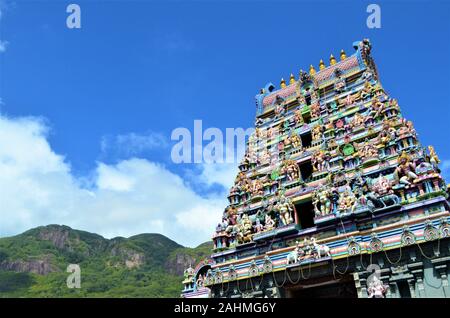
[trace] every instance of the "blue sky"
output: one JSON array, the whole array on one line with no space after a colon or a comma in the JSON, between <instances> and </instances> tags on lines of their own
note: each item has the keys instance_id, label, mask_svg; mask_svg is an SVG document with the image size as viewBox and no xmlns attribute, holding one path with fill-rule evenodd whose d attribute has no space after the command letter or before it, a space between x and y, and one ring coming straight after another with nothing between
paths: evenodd
<instances>
[{"instance_id":1,"label":"blue sky","mask_svg":"<svg viewBox=\"0 0 450 318\"><path fill-rule=\"evenodd\" d=\"M7 41L6 49L0 55L0 114L5 127L25 131L24 136L33 145L41 141L49 156L59 162L55 169L79 189L87 189L95 196L107 195L98 189L136 191L133 187L105 186L105 180L129 174L145 175L140 169L158 169L160 175L167 174L175 183L160 184L176 194L180 181L189 198L199 201L191 210L206 202L217 208L206 227L221 213L217 207L226 202L220 199L235 172L229 168L173 164L170 159L170 134L175 127L192 128L194 119L202 119L204 127L252 127L254 120L255 108L254 95L269 81L278 85L281 78L318 64L321 57L327 63L331 53L338 57L341 48L351 55L353 41L368 37L373 45L372 54L377 64L383 86L391 96L397 99L405 117L413 121L422 143L434 145L446 171L450 170L450 151L447 145L450 114L450 1L376 1L381 7L381 29L367 29L367 1L114 1L5 1L1 2L0 41ZM37 213L36 202L32 207L21 205L22 217L14 220L15 212L9 211L12 221L0 228L0 235L12 235L34 225L60 222L99 232L105 236L130 235L145 232L160 231L186 245L194 245L208 239L213 228L198 234L194 229L204 214L186 216L180 207L160 205L160 210L173 209L179 211L153 214L142 207L142 214L132 215L133 200L128 209L126 198L116 206L123 205L111 224L86 218L71 222L73 211L59 212L51 202L55 196L73 199L77 194L55 194L48 187L48 204ZM82 12L82 29L76 30L66 28L66 5L74 2L80 5ZM179 227L171 228L170 215L179 215ZM39 188L47 189L40 182L45 176L39 174ZM127 217L126 226L115 228L116 224L122 224ZM141 217L148 222L137 226ZM43 154L42 163L50 161ZM135 197L146 196L145 190ZM23 193L24 189L18 188L16 193ZM158 205L160 201L144 203ZM159 184L148 184L152 188Z\"/></svg>"}]
</instances>

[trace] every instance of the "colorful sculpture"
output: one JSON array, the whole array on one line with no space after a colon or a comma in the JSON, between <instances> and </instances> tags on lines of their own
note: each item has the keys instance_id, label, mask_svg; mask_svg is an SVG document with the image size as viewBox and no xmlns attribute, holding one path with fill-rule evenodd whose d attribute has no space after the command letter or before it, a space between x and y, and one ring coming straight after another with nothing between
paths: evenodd
<instances>
[{"instance_id":1,"label":"colorful sculpture","mask_svg":"<svg viewBox=\"0 0 450 318\"><path fill-rule=\"evenodd\" d=\"M416 174L414 172L416 167L412 161L407 153L403 151L401 155L398 159L398 166L395 170L394 175L395 179L400 183L406 185L411 185L411 181L412 182L418 178Z\"/></svg>"},{"instance_id":2,"label":"colorful sculpture","mask_svg":"<svg viewBox=\"0 0 450 318\"><path fill-rule=\"evenodd\" d=\"M292 215L293 211L293 208L292 204L289 199L287 199L284 195L280 195L279 200L279 201L275 207L279 214L281 221L283 225L288 225L294 222Z\"/></svg>"}]
</instances>

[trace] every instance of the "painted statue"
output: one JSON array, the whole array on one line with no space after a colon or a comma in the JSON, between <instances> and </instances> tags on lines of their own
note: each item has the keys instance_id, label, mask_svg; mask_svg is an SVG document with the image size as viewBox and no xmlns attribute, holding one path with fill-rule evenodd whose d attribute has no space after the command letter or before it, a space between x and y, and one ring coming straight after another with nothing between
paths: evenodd
<instances>
[{"instance_id":1,"label":"painted statue","mask_svg":"<svg viewBox=\"0 0 450 318\"><path fill-rule=\"evenodd\" d=\"M349 211L353 210L356 202L356 199L353 193L348 189L346 189L341 195L338 203L338 207L339 211L343 213Z\"/></svg>"},{"instance_id":2,"label":"painted statue","mask_svg":"<svg viewBox=\"0 0 450 318\"><path fill-rule=\"evenodd\" d=\"M266 214L265 218L265 222L264 229L266 231L274 229L276 225L275 221L272 218L269 214Z\"/></svg>"},{"instance_id":3,"label":"painted statue","mask_svg":"<svg viewBox=\"0 0 450 318\"><path fill-rule=\"evenodd\" d=\"M375 275L374 274L372 278L369 282L367 288L368 298L385 298L385 295L387 291L387 286L383 284L383 282Z\"/></svg>"},{"instance_id":4,"label":"painted statue","mask_svg":"<svg viewBox=\"0 0 450 318\"><path fill-rule=\"evenodd\" d=\"M416 168L415 164L413 163L407 153L403 151L401 155L398 159L398 165L394 172L394 176L397 181L402 184L406 185L410 185L413 181L417 179L418 177L414 172Z\"/></svg>"},{"instance_id":5,"label":"painted statue","mask_svg":"<svg viewBox=\"0 0 450 318\"><path fill-rule=\"evenodd\" d=\"M434 147L430 145L429 147L428 145L429 155L429 161L435 169L438 169L438 165L440 162L440 161L435 151Z\"/></svg>"},{"instance_id":6,"label":"painted statue","mask_svg":"<svg viewBox=\"0 0 450 318\"><path fill-rule=\"evenodd\" d=\"M287 225L293 223L294 221L292 217L293 209L292 202L291 204L290 200L283 195L281 195L279 201L276 206L276 209L279 213L280 218L283 224L283 225Z\"/></svg>"}]
</instances>

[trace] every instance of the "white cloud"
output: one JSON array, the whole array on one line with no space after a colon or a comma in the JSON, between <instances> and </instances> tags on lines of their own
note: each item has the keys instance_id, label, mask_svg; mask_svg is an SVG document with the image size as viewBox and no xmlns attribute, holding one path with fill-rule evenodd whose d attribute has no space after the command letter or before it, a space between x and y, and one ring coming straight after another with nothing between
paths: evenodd
<instances>
[{"instance_id":1,"label":"white cloud","mask_svg":"<svg viewBox=\"0 0 450 318\"><path fill-rule=\"evenodd\" d=\"M137 134L135 133L123 134L112 136L103 136L101 143L101 148L103 156L111 156L124 157L136 156L152 150L168 147L169 144L165 136L159 133L150 132L146 134Z\"/></svg>"},{"instance_id":2,"label":"white cloud","mask_svg":"<svg viewBox=\"0 0 450 318\"><path fill-rule=\"evenodd\" d=\"M99 162L90 182L74 177L66 159L52 150L47 140L47 127L43 121L35 118L26 118L12 119L0 115L0 236L13 235L33 227L52 223L63 224L76 228L98 233L106 237L127 236L148 232L159 232L184 245L193 246L208 240L226 204L226 197L222 194L199 195L179 176L160 164L143 159L133 158L110 165ZM225 168L206 166L200 177L208 183L213 183L215 179L219 184L228 185L231 179ZM88 189L83 184L90 184Z\"/></svg>"},{"instance_id":3,"label":"white cloud","mask_svg":"<svg viewBox=\"0 0 450 318\"><path fill-rule=\"evenodd\" d=\"M224 189L228 189L232 186L236 176L238 172L238 168L236 163L215 163L211 164L201 164L201 174L198 176L199 180L209 186L216 184L218 184L224 187Z\"/></svg>"}]
</instances>

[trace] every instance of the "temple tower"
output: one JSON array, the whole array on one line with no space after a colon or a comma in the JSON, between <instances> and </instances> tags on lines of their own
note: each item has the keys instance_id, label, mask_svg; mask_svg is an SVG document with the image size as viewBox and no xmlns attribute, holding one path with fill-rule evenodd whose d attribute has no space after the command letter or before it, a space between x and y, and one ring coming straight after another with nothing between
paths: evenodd
<instances>
[{"instance_id":1,"label":"temple tower","mask_svg":"<svg viewBox=\"0 0 450 318\"><path fill-rule=\"evenodd\" d=\"M322 59L317 70L312 64L308 72L300 71L297 79L292 73L288 81L282 80L278 90L273 83L267 84L256 97L256 111L255 132L249 137L245 156L239 166L240 171L228 196L229 202L213 236L214 246L207 271L201 275L201 290L213 297L450 297L449 282L449 252L450 218L447 188L440 174L438 158L432 146L423 147L411 122L402 117L398 101L386 92L380 82L376 67L371 55L372 46L368 39L353 43L355 52L348 56L342 49L338 60L331 54L328 67ZM197 273L191 271L183 297L199 296L195 284Z\"/></svg>"}]
</instances>

